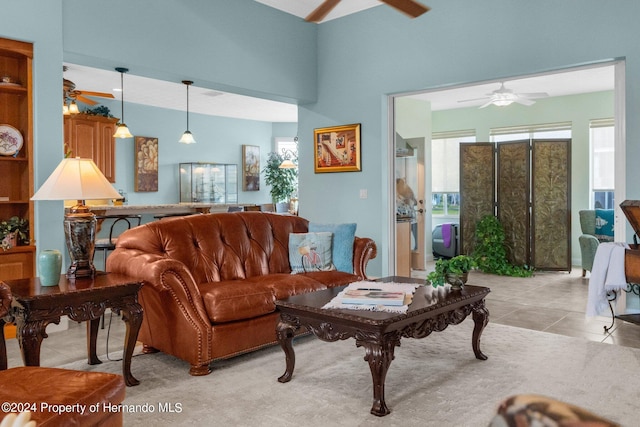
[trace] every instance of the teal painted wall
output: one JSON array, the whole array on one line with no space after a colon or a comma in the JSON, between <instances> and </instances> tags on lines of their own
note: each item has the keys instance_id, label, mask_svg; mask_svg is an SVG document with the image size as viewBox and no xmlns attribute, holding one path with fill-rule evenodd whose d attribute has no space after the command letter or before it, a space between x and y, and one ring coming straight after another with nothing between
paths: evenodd
<instances>
[{"instance_id":1,"label":"teal painted wall","mask_svg":"<svg viewBox=\"0 0 640 427\"><path fill-rule=\"evenodd\" d=\"M640 122L631 119L640 114L640 48L637 18L640 14L640 2L628 0L602 2L594 0L573 1L477 0L429 0L430 12L412 21L388 7L378 7L320 25L318 29L318 101L299 108L300 160L302 164L313 165L312 128L357 122L362 123L363 171L358 173L316 174L310 169L300 169L300 214L313 220L324 218L358 219L358 233L374 238L378 244L378 257L372 264L371 274L387 274L390 248L389 228L392 220L388 197L390 176L388 165L389 121L387 117L387 95L530 74L619 58L626 58L626 126L627 198L640 199L640 187L633 184L640 179L637 163L640 159ZM322 188L341 188L328 201ZM368 188L369 199L363 200L358 198L359 188ZM337 213L336 204L342 207Z\"/></svg>"},{"instance_id":2,"label":"teal painted wall","mask_svg":"<svg viewBox=\"0 0 640 427\"><path fill-rule=\"evenodd\" d=\"M578 212L582 209L590 209L589 200L589 167L590 155L589 132L589 120L614 117L614 95L611 91L536 100L535 104L529 107L514 104L505 108L491 107L482 109L469 108L432 112L433 133L460 130L475 130L477 142L488 142L491 128L563 122L572 122L571 166L572 260L573 265L580 265L580 249L578 239L581 233Z\"/></svg>"},{"instance_id":3,"label":"teal painted wall","mask_svg":"<svg viewBox=\"0 0 640 427\"><path fill-rule=\"evenodd\" d=\"M59 113L61 66L63 61L104 68L126 65L136 74L178 81L187 76L206 83L211 88L299 103L298 129L300 157L300 214L314 221L358 221L358 235L373 237L378 244L378 256L371 264L370 275L387 274L390 245L391 204L387 197L390 193L388 95L529 74L620 58L626 60L626 126L627 198L640 199L640 170L636 167L640 156L640 122L630 119L640 115L640 49L637 19L640 14L640 3L635 0L528 1L524 0L429 0L430 12L412 20L388 7L377 7L317 26L249 0L130 1L33 0L0 0L4 20L0 36L36 42L35 89L36 184L41 184L61 158L62 119ZM349 123L362 123L362 172L319 174L313 173L313 128ZM46 202L37 202L37 244L43 248L61 248L63 239L59 224L63 217ZM359 199L359 189L367 189L368 198ZM328 196L326 188L340 189Z\"/></svg>"},{"instance_id":4,"label":"teal painted wall","mask_svg":"<svg viewBox=\"0 0 640 427\"><path fill-rule=\"evenodd\" d=\"M60 1L20 0L22 1L0 0L0 7L3 23L0 27L0 37L21 40L34 43L33 81L34 97L34 119L35 185L37 189L55 168L62 158L62 146L63 130L62 117L60 113L62 68L62 9ZM66 254L62 225L63 217L63 202L35 202L36 222L36 244L39 249L57 249Z\"/></svg>"}]
</instances>

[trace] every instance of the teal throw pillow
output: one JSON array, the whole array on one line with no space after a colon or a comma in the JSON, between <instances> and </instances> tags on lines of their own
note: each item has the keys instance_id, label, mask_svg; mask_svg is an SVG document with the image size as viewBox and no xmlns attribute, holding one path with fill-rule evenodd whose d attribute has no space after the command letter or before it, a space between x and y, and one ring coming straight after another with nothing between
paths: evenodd
<instances>
[{"instance_id":1,"label":"teal throw pillow","mask_svg":"<svg viewBox=\"0 0 640 427\"><path fill-rule=\"evenodd\" d=\"M332 242L333 234L330 232L311 232L307 233L290 233L289 238L289 262L293 274L317 271L322 271L335 270L332 260Z\"/></svg>"},{"instance_id":2,"label":"teal throw pillow","mask_svg":"<svg viewBox=\"0 0 640 427\"><path fill-rule=\"evenodd\" d=\"M355 223L331 224L325 224L309 222L309 232L333 232L333 263L338 271L353 273L353 249L357 224Z\"/></svg>"},{"instance_id":3,"label":"teal throw pillow","mask_svg":"<svg viewBox=\"0 0 640 427\"><path fill-rule=\"evenodd\" d=\"M614 241L614 209L596 209L595 232L596 237L601 241Z\"/></svg>"}]
</instances>

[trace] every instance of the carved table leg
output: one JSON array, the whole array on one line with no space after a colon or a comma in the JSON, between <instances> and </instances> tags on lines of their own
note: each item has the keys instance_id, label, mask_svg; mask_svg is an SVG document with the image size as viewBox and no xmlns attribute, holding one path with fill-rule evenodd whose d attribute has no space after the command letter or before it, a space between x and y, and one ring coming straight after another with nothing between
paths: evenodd
<instances>
[{"instance_id":1,"label":"carved table leg","mask_svg":"<svg viewBox=\"0 0 640 427\"><path fill-rule=\"evenodd\" d=\"M5 320L0 318L0 370L7 370L7 358L6 345L4 333Z\"/></svg>"},{"instance_id":2,"label":"carved table leg","mask_svg":"<svg viewBox=\"0 0 640 427\"><path fill-rule=\"evenodd\" d=\"M123 374L126 386L134 386L139 384L139 381L131 373L131 360L143 318L143 310L141 305L136 302L128 304L121 308L122 318L126 325L126 330L123 357Z\"/></svg>"},{"instance_id":3,"label":"carved table leg","mask_svg":"<svg viewBox=\"0 0 640 427\"><path fill-rule=\"evenodd\" d=\"M86 322L87 332L87 344L88 364L91 365L101 364L102 362L97 356L97 336L99 327L99 323L100 319L99 318L93 319Z\"/></svg>"},{"instance_id":4,"label":"carved table leg","mask_svg":"<svg viewBox=\"0 0 640 427\"><path fill-rule=\"evenodd\" d=\"M22 316L16 316L16 324L17 328L16 333L25 366L40 366L40 352L42 340L47 337L46 328L49 323L59 324L60 318L53 320L46 320L26 321Z\"/></svg>"},{"instance_id":5,"label":"carved table leg","mask_svg":"<svg viewBox=\"0 0 640 427\"><path fill-rule=\"evenodd\" d=\"M477 359L483 360L487 360L488 357L480 351L480 337L484 328L487 324L489 319L489 312L485 305L485 301L483 300L476 304L473 309L472 315L473 319L475 325L474 326L472 342L473 350Z\"/></svg>"},{"instance_id":6,"label":"carved table leg","mask_svg":"<svg viewBox=\"0 0 640 427\"><path fill-rule=\"evenodd\" d=\"M371 410L372 414L378 416L385 416L391 412L387 407L384 396L386 375L391 362L394 358L394 349L399 343L399 339L384 339L383 337L382 342L364 341L356 341L357 346L363 346L365 349L365 355L364 359L368 361L373 381L373 404Z\"/></svg>"},{"instance_id":7,"label":"carved table leg","mask_svg":"<svg viewBox=\"0 0 640 427\"><path fill-rule=\"evenodd\" d=\"M299 329L299 323L290 316L282 314L279 322L276 328L277 339L281 346L285 354L286 360L286 369L284 374L278 378L278 382L285 383L291 380L295 364L295 355L292 344L292 340L297 329Z\"/></svg>"}]
</instances>

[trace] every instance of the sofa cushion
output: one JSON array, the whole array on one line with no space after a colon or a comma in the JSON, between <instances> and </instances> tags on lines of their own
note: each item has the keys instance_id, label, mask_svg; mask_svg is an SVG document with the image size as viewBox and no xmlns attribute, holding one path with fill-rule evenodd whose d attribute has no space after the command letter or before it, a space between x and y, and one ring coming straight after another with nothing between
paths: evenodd
<instances>
[{"instance_id":1,"label":"sofa cushion","mask_svg":"<svg viewBox=\"0 0 640 427\"><path fill-rule=\"evenodd\" d=\"M275 311L275 300L298 294L326 288L324 284L308 275L272 274L263 276L256 276L248 279L205 283L199 286L200 290L208 316L213 323L221 323L253 318Z\"/></svg>"},{"instance_id":2,"label":"sofa cushion","mask_svg":"<svg viewBox=\"0 0 640 427\"><path fill-rule=\"evenodd\" d=\"M332 261L338 271L353 273L353 248L357 223L331 224L324 224L309 222L309 232L329 232L333 233L332 250Z\"/></svg>"},{"instance_id":3,"label":"sofa cushion","mask_svg":"<svg viewBox=\"0 0 640 427\"><path fill-rule=\"evenodd\" d=\"M289 236L289 261L292 274L296 274L313 271L320 271L335 270L332 260L332 244L333 234L330 232L318 232L310 233L291 233Z\"/></svg>"}]
</instances>

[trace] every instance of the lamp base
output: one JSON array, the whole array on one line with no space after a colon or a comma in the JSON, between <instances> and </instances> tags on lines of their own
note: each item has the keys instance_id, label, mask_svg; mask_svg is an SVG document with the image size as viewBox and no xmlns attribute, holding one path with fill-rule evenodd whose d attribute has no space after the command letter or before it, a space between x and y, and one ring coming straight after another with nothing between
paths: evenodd
<instances>
[{"instance_id":1,"label":"lamp base","mask_svg":"<svg viewBox=\"0 0 640 427\"><path fill-rule=\"evenodd\" d=\"M89 277L94 277L95 273L95 269L93 262L95 243L96 217L92 212L72 212L65 214L64 221L64 228L67 247L71 260L71 264L66 273L66 277L71 279Z\"/></svg>"}]
</instances>

